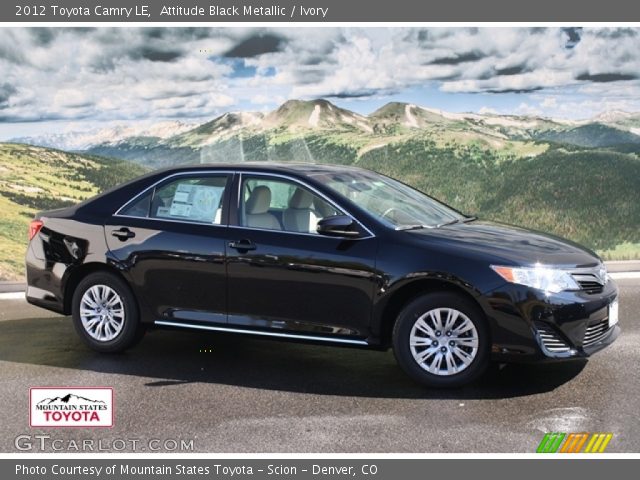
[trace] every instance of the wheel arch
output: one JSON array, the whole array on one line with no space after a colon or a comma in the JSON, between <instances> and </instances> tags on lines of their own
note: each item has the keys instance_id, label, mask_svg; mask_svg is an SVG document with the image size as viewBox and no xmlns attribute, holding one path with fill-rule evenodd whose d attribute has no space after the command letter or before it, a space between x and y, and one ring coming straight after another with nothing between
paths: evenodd
<instances>
[{"instance_id":1,"label":"wheel arch","mask_svg":"<svg viewBox=\"0 0 640 480\"><path fill-rule=\"evenodd\" d=\"M422 278L407 282L390 293L387 300L381 307L378 315L380 343L382 347L387 348L391 346L393 329L399 314L406 305L417 297L430 293L443 292L449 292L458 294L469 301L476 306L483 315L487 323L488 330L490 335L492 330L490 322L482 306L475 295L461 285L448 280L433 278Z\"/></svg>"},{"instance_id":2,"label":"wheel arch","mask_svg":"<svg viewBox=\"0 0 640 480\"><path fill-rule=\"evenodd\" d=\"M65 315L70 315L72 312L72 301L75 290L84 277L96 272L103 272L112 274L118 277L128 285L127 279L123 276L121 272L114 267L104 263L96 262L91 262L79 266L71 271L64 284L63 305L63 310Z\"/></svg>"}]
</instances>

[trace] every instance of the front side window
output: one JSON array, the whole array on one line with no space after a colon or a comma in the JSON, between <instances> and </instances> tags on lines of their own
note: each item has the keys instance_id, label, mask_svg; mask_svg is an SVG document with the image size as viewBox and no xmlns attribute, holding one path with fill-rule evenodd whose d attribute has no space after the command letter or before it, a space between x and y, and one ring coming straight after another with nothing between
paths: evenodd
<instances>
[{"instance_id":1,"label":"front side window","mask_svg":"<svg viewBox=\"0 0 640 480\"><path fill-rule=\"evenodd\" d=\"M303 186L294 181L264 177L249 177L244 178L242 185L240 212L240 225L245 227L303 233L317 234L317 222L324 217L340 214L342 213L329 203Z\"/></svg>"},{"instance_id":2,"label":"front side window","mask_svg":"<svg viewBox=\"0 0 640 480\"><path fill-rule=\"evenodd\" d=\"M152 189L122 208L118 215L137 217L177 220L217 225L221 224L223 198L228 179L228 175L204 175L202 176L185 176L160 185Z\"/></svg>"}]
</instances>

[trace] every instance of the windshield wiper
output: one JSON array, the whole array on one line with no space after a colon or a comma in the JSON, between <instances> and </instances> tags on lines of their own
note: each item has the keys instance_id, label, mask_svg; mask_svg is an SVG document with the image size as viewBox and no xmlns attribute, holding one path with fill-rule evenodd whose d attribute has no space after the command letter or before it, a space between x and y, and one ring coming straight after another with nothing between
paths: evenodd
<instances>
[{"instance_id":1,"label":"windshield wiper","mask_svg":"<svg viewBox=\"0 0 640 480\"><path fill-rule=\"evenodd\" d=\"M453 219L453 220L437 224L435 228L438 228L446 226L455 224L460 222L462 220L458 219Z\"/></svg>"},{"instance_id":2,"label":"windshield wiper","mask_svg":"<svg viewBox=\"0 0 640 480\"><path fill-rule=\"evenodd\" d=\"M426 228L424 225L418 224L411 224L407 225L401 225L396 227L395 230L399 231L412 230L416 230Z\"/></svg>"},{"instance_id":3,"label":"windshield wiper","mask_svg":"<svg viewBox=\"0 0 640 480\"><path fill-rule=\"evenodd\" d=\"M456 219L438 224L437 224L435 228L439 228L445 226L451 225L459 223L465 223L477 220L477 217L473 216L471 217L465 217L462 219Z\"/></svg>"}]
</instances>

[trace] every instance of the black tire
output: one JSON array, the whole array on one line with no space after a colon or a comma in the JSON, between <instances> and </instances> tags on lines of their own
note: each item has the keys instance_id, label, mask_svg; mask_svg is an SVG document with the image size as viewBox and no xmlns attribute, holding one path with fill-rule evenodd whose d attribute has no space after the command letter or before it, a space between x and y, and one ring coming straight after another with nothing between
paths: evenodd
<instances>
[{"instance_id":1,"label":"black tire","mask_svg":"<svg viewBox=\"0 0 640 480\"><path fill-rule=\"evenodd\" d=\"M418 297L407 304L400 313L393 328L393 346L394 354L399 364L408 375L418 382L429 387L452 388L463 386L471 383L480 377L488 365L490 356L490 338L489 331L483 312L472 302L460 295L449 292L438 292ZM475 328L478 340L474 358L469 364L458 372L448 375L432 373L423 368L414 357L410 345L411 332L418 319L428 312L438 308L451 308L463 313L471 322ZM443 336L440 341L448 339Z\"/></svg>"},{"instance_id":2,"label":"black tire","mask_svg":"<svg viewBox=\"0 0 640 480\"><path fill-rule=\"evenodd\" d=\"M92 349L99 352L108 353L122 352L138 343L144 335L146 328L140 321L137 302L131 290L125 282L117 276L108 272L96 272L89 275L80 281L73 294L72 303L72 314L74 326L81 339ZM80 313L80 305L83 297L88 290L95 286L107 286L114 291L121 299L124 312L121 329L114 338L107 340L99 340L93 337L84 326Z\"/></svg>"}]
</instances>

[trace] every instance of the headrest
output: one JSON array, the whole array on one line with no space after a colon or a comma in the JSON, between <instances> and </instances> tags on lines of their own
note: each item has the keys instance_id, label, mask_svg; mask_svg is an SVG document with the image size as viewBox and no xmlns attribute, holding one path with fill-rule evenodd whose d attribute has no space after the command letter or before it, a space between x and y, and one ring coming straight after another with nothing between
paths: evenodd
<instances>
[{"instance_id":1,"label":"headrest","mask_svg":"<svg viewBox=\"0 0 640 480\"><path fill-rule=\"evenodd\" d=\"M308 209L311 207L313 200L313 195L307 191L298 187L292 196L289 201L289 207L296 209Z\"/></svg>"},{"instance_id":2,"label":"headrest","mask_svg":"<svg viewBox=\"0 0 640 480\"><path fill-rule=\"evenodd\" d=\"M263 186L257 186L251 193L246 205L246 214L262 214L269 211L271 200L271 191L268 186L261 185Z\"/></svg>"}]
</instances>

